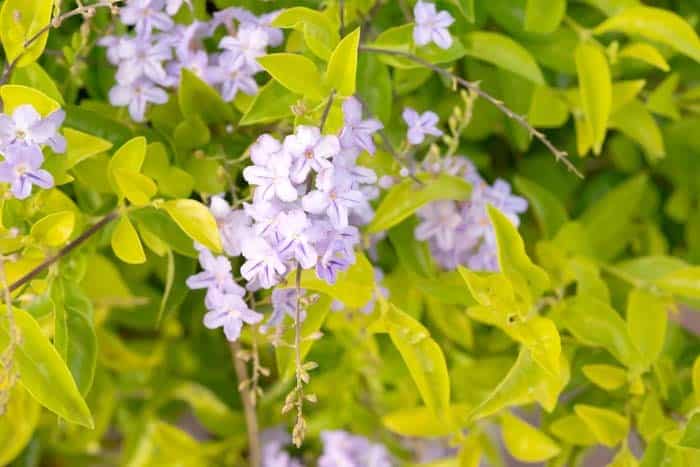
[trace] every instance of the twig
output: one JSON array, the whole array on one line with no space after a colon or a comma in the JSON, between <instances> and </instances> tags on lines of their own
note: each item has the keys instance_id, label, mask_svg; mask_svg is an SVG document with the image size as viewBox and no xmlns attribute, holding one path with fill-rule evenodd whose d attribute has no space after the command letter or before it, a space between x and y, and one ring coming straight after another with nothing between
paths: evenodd
<instances>
[{"instance_id":1,"label":"twig","mask_svg":"<svg viewBox=\"0 0 700 467\"><path fill-rule=\"evenodd\" d=\"M9 286L9 291L11 292L26 284L40 274L44 270L79 246L94 234L119 216L118 211L113 211L105 216L96 223L86 230L79 236L67 244L55 255L45 260L40 264L28 273Z\"/></svg>"},{"instance_id":2,"label":"twig","mask_svg":"<svg viewBox=\"0 0 700 467\"><path fill-rule=\"evenodd\" d=\"M326 123L333 103L335 96L337 90L333 89L330 94L327 101L322 114L319 127L322 134Z\"/></svg>"},{"instance_id":3,"label":"twig","mask_svg":"<svg viewBox=\"0 0 700 467\"><path fill-rule=\"evenodd\" d=\"M122 0L108 0L89 5L80 5L73 10L67 12L53 19L34 34L24 41L23 46L23 50L20 54L7 64L0 80L0 84L5 84L9 79L12 72L21 58L22 58L30 46L44 34L53 28L58 28L66 20L72 17L80 15L89 14L96 8L105 7L113 7Z\"/></svg>"},{"instance_id":4,"label":"twig","mask_svg":"<svg viewBox=\"0 0 700 467\"><path fill-rule=\"evenodd\" d=\"M297 264L295 285L296 293L295 320L295 338L294 342L296 375L296 384L295 391L297 400L296 404L297 412L297 416L293 433L293 441L296 446L300 447L304 437L305 427L303 416L303 387L304 383L302 374L301 342L301 279L302 269L300 264Z\"/></svg>"},{"instance_id":5,"label":"twig","mask_svg":"<svg viewBox=\"0 0 700 467\"><path fill-rule=\"evenodd\" d=\"M241 347L239 341L229 342L231 356L239 383L238 388L243 405L249 444L249 465L252 467L261 467L261 451L258 422L253 399L250 393L245 387L249 380L245 363L238 356L241 351Z\"/></svg>"},{"instance_id":6,"label":"twig","mask_svg":"<svg viewBox=\"0 0 700 467\"><path fill-rule=\"evenodd\" d=\"M339 24L340 32L340 37L344 36L345 32L345 4L344 0L339 0L338 5L339 3L339 18L340 26Z\"/></svg>"},{"instance_id":7,"label":"twig","mask_svg":"<svg viewBox=\"0 0 700 467\"><path fill-rule=\"evenodd\" d=\"M400 57L404 58L432 70L471 91L488 101L508 117L512 119L525 129L534 137L542 142L554 156L556 160L564 164L567 169L579 177L583 178L582 174L571 162L567 157L567 153L555 147L545 134L541 132L528 123L525 117L514 112L501 101L483 90L481 88L478 82L472 82L458 76L450 71L408 52L365 46L360 46L360 51L364 52L381 54Z\"/></svg>"}]
</instances>

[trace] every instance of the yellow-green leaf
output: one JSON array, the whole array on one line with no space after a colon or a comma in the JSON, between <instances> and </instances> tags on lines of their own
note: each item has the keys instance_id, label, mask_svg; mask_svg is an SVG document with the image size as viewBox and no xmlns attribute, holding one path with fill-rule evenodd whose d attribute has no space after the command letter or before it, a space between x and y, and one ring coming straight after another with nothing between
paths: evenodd
<instances>
[{"instance_id":1,"label":"yellow-green leaf","mask_svg":"<svg viewBox=\"0 0 700 467\"><path fill-rule=\"evenodd\" d=\"M549 427L550 432L560 439L570 444L580 446L590 446L596 444L596 438L586 424L575 414L570 414L557 419Z\"/></svg>"},{"instance_id":2,"label":"yellow-green leaf","mask_svg":"<svg viewBox=\"0 0 700 467\"><path fill-rule=\"evenodd\" d=\"M0 465L7 465L18 455L30 441L38 422L41 407L37 402L24 388L21 384L15 384L13 388L3 388L4 391L10 390L10 394L6 404L4 412L0 417Z\"/></svg>"},{"instance_id":3,"label":"yellow-green leaf","mask_svg":"<svg viewBox=\"0 0 700 467\"><path fill-rule=\"evenodd\" d=\"M589 365L583 365L582 370L583 374L592 382L598 386L609 391L617 389L623 386L627 381L627 375L625 369L614 366L603 364L593 364Z\"/></svg>"},{"instance_id":4,"label":"yellow-green leaf","mask_svg":"<svg viewBox=\"0 0 700 467\"><path fill-rule=\"evenodd\" d=\"M564 99L555 90L545 85L543 86L537 86L534 91L530 103L530 107L528 113L528 119L529 123L536 127L555 128L561 127L567 121L569 114L569 107Z\"/></svg>"},{"instance_id":5,"label":"yellow-green leaf","mask_svg":"<svg viewBox=\"0 0 700 467\"><path fill-rule=\"evenodd\" d=\"M304 40L309 49L317 56L323 60L328 60L335 46L340 40L337 29L327 16L316 10L304 7L284 8L278 16L273 20L272 25L276 27L285 28L292 28L303 33Z\"/></svg>"},{"instance_id":6,"label":"yellow-green leaf","mask_svg":"<svg viewBox=\"0 0 700 467\"><path fill-rule=\"evenodd\" d=\"M326 79L329 87L336 90L340 96L351 96L355 93L358 57L358 49L360 37L360 28L358 28L343 38L333 52L328 63Z\"/></svg>"},{"instance_id":7,"label":"yellow-green leaf","mask_svg":"<svg viewBox=\"0 0 700 467\"><path fill-rule=\"evenodd\" d=\"M646 108L639 100L635 99L615 112L611 117L609 122L609 126L620 131L636 142L641 145L649 159L653 161L664 157L665 151L663 137L660 129L656 121Z\"/></svg>"},{"instance_id":8,"label":"yellow-green leaf","mask_svg":"<svg viewBox=\"0 0 700 467\"><path fill-rule=\"evenodd\" d=\"M5 0L0 11L0 37L5 53L5 62L16 62L16 67L22 67L30 64L37 60L44 50L47 40L53 6L53 1L47 0ZM45 27L45 31L28 46L27 41L34 39L35 35L41 32Z\"/></svg>"},{"instance_id":9,"label":"yellow-green leaf","mask_svg":"<svg viewBox=\"0 0 700 467\"><path fill-rule=\"evenodd\" d=\"M567 4L566 0L527 0L525 11L525 16L524 27L525 31L543 34L548 34L553 32L557 29L565 14Z\"/></svg>"},{"instance_id":10,"label":"yellow-green leaf","mask_svg":"<svg viewBox=\"0 0 700 467\"><path fill-rule=\"evenodd\" d=\"M19 106L25 104L29 104L33 106L37 112L44 116L60 108L59 103L42 92L28 86L9 84L0 87L0 98L2 98L4 114L10 114Z\"/></svg>"},{"instance_id":11,"label":"yellow-green leaf","mask_svg":"<svg viewBox=\"0 0 700 467\"><path fill-rule=\"evenodd\" d=\"M634 36L638 36L667 45L699 62L700 62L700 39L697 34L688 23L674 12L664 9L645 6L633 6L623 10L616 15L608 19L596 27L594 31L597 35L613 31L625 33Z\"/></svg>"},{"instance_id":12,"label":"yellow-green leaf","mask_svg":"<svg viewBox=\"0 0 700 467\"><path fill-rule=\"evenodd\" d=\"M670 75L654 89L649 96L646 103L648 109L656 114L664 116L673 120L679 120L681 117L678 107L677 100L675 93L678 87L680 80L680 76L677 72Z\"/></svg>"},{"instance_id":13,"label":"yellow-green leaf","mask_svg":"<svg viewBox=\"0 0 700 467\"><path fill-rule=\"evenodd\" d=\"M665 339L668 319L667 312L667 303L663 298L642 289L635 289L628 295L627 318L628 329L633 343L639 351L645 364L650 366L657 360L662 351Z\"/></svg>"},{"instance_id":14,"label":"yellow-green leaf","mask_svg":"<svg viewBox=\"0 0 700 467\"><path fill-rule=\"evenodd\" d=\"M687 267L675 270L659 278L654 282L662 289L674 295L691 298L700 298L700 267L695 266L691 267Z\"/></svg>"},{"instance_id":15,"label":"yellow-green leaf","mask_svg":"<svg viewBox=\"0 0 700 467\"><path fill-rule=\"evenodd\" d=\"M480 31L473 31L464 36L464 45L467 55L488 62L525 78L537 84L544 85L545 81L540 69L530 52L521 45L506 35L492 32Z\"/></svg>"},{"instance_id":16,"label":"yellow-green leaf","mask_svg":"<svg viewBox=\"0 0 700 467\"><path fill-rule=\"evenodd\" d=\"M656 48L648 43L638 42L633 42L620 50L617 57L634 59L642 61L664 71L669 71L670 68L666 60Z\"/></svg>"},{"instance_id":17,"label":"yellow-green leaf","mask_svg":"<svg viewBox=\"0 0 700 467\"><path fill-rule=\"evenodd\" d=\"M115 255L123 261L130 264L139 264L145 262L146 258L140 239L136 230L128 217L124 216L119 221L111 237L111 245Z\"/></svg>"},{"instance_id":18,"label":"yellow-green leaf","mask_svg":"<svg viewBox=\"0 0 700 467\"><path fill-rule=\"evenodd\" d=\"M221 241L216 221L208 208L198 201L187 199L181 199L164 202L162 207L186 234L195 241L203 245L209 249L217 253L221 251Z\"/></svg>"},{"instance_id":19,"label":"yellow-green leaf","mask_svg":"<svg viewBox=\"0 0 700 467\"><path fill-rule=\"evenodd\" d=\"M575 413L581 418L597 439L599 443L611 447L616 445L622 441L627 436L629 429L629 419L611 410L584 404L578 404L574 406Z\"/></svg>"},{"instance_id":20,"label":"yellow-green leaf","mask_svg":"<svg viewBox=\"0 0 700 467\"><path fill-rule=\"evenodd\" d=\"M64 128L62 131L66 139L67 145L65 156L67 163L67 167L70 168L78 164L88 158L106 151L112 147L112 143L101 138L85 133L69 128Z\"/></svg>"},{"instance_id":21,"label":"yellow-green leaf","mask_svg":"<svg viewBox=\"0 0 700 467\"><path fill-rule=\"evenodd\" d=\"M37 221L31 228L31 235L40 243L53 247L61 246L68 241L74 229L75 223L75 213L72 211L60 211L46 216Z\"/></svg>"},{"instance_id":22,"label":"yellow-green leaf","mask_svg":"<svg viewBox=\"0 0 700 467\"><path fill-rule=\"evenodd\" d=\"M575 52L575 56L581 102L584 114L592 136L592 146L595 154L600 154L605 137L612 103L612 86L611 75L607 59L600 46L591 42L581 42Z\"/></svg>"},{"instance_id":23,"label":"yellow-green leaf","mask_svg":"<svg viewBox=\"0 0 700 467\"><path fill-rule=\"evenodd\" d=\"M14 309L14 315L15 321L21 336L18 346L15 350L14 363L21 376L19 381L30 394L41 404L66 420L89 428L93 428L93 421L89 408L82 397L68 368L50 341L43 333L37 321L28 313L22 310ZM7 320L3 319L0 323L0 348L6 348L9 341L9 334L7 324Z\"/></svg>"},{"instance_id":24,"label":"yellow-green leaf","mask_svg":"<svg viewBox=\"0 0 700 467\"><path fill-rule=\"evenodd\" d=\"M450 418L453 423L446 423L435 415L428 407L417 407L405 409L400 409L393 411L382 417L382 422L387 429L402 436L417 437L441 437L450 435L454 433L455 429L466 425L468 415L471 408L465 404L454 404L449 407Z\"/></svg>"},{"instance_id":25,"label":"yellow-green leaf","mask_svg":"<svg viewBox=\"0 0 700 467\"><path fill-rule=\"evenodd\" d=\"M151 199L157 192L157 187L151 178L130 169L122 168L116 168L114 171L114 178L121 193L134 205L139 206L143 206L149 203Z\"/></svg>"},{"instance_id":26,"label":"yellow-green leaf","mask_svg":"<svg viewBox=\"0 0 700 467\"><path fill-rule=\"evenodd\" d=\"M121 196L125 195L117 183L115 176L116 169L127 169L134 172L140 172L146 153L146 139L140 136L131 139L122 145L114 154L110 160L107 168L109 181L114 191Z\"/></svg>"},{"instance_id":27,"label":"yellow-green leaf","mask_svg":"<svg viewBox=\"0 0 700 467\"><path fill-rule=\"evenodd\" d=\"M313 61L301 55L288 53L276 53L263 56L258 58L258 62L271 76L283 86L295 93L307 96L313 99L322 99L327 94L322 86L323 81L320 73ZM294 73L289 71L294 69Z\"/></svg>"},{"instance_id":28,"label":"yellow-green leaf","mask_svg":"<svg viewBox=\"0 0 700 467\"><path fill-rule=\"evenodd\" d=\"M535 462L543 462L558 455L561 450L557 444L548 436L541 431L506 411L501 418L501 425L503 440L506 448L513 457L522 462L532 463Z\"/></svg>"}]
</instances>

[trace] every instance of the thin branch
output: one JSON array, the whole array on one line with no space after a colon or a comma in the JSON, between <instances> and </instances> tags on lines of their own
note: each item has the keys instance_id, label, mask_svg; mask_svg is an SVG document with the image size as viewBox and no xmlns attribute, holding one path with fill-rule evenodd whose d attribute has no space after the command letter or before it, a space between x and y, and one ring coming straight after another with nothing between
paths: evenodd
<instances>
[{"instance_id":1,"label":"thin branch","mask_svg":"<svg viewBox=\"0 0 700 467\"><path fill-rule=\"evenodd\" d=\"M303 386L304 384L302 376L301 337L301 279L302 269L300 264L297 264L295 285L296 293L295 320L294 326L295 332L294 348L295 354L296 380L296 386L295 391L297 400L296 404L297 412L297 417L293 433L293 441L296 446L300 447L304 437L305 425L303 417Z\"/></svg>"},{"instance_id":2,"label":"thin branch","mask_svg":"<svg viewBox=\"0 0 700 467\"><path fill-rule=\"evenodd\" d=\"M9 286L9 291L11 292L28 283L46 269L53 264L79 246L105 226L118 217L119 215L117 211L113 211L105 216L96 223L86 230L79 236L67 244L55 255L45 260L40 264L28 273Z\"/></svg>"},{"instance_id":3,"label":"thin branch","mask_svg":"<svg viewBox=\"0 0 700 467\"><path fill-rule=\"evenodd\" d=\"M478 95L492 104L508 117L514 120L534 137L544 144L554 156L556 160L564 164L568 170L577 175L578 177L583 178L582 174L571 162L567 157L567 153L559 149L550 141L546 135L529 124L524 116L514 112L501 101L483 90L481 88L478 82L471 82L445 69L411 53L401 51L365 46L360 46L360 52L366 52L401 57L411 61L429 69L447 78Z\"/></svg>"},{"instance_id":4,"label":"thin branch","mask_svg":"<svg viewBox=\"0 0 700 467\"><path fill-rule=\"evenodd\" d=\"M61 15L53 19L34 34L24 41L23 46L23 50L20 54L7 64L3 73L0 79L0 84L5 84L9 79L12 72L19 61L27 51L29 47L52 28L58 28L66 20L72 17L80 15L92 14L96 8L107 7L113 8L118 3L123 0L108 0L89 5L80 5L76 8Z\"/></svg>"},{"instance_id":5,"label":"thin branch","mask_svg":"<svg viewBox=\"0 0 700 467\"><path fill-rule=\"evenodd\" d=\"M261 467L261 449L258 423L253 398L250 392L246 389L246 385L249 381L246 366L239 356L241 349L239 341L229 342L231 356L239 384L238 388L243 405L249 444L249 465L252 467Z\"/></svg>"},{"instance_id":6,"label":"thin branch","mask_svg":"<svg viewBox=\"0 0 700 467\"><path fill-rule=\"evenodd\" d=\"M327 101L322 114L320 121L320 125L319 126L321 134L324 129L326 123L333 103L335 96L337 90L333 89L330 94Z\"/></svg>"},{"instance_id":7,"label":"thin branch","mask_svg":"<svg viewBox=\"0 0 700 467\"><path fill-rule=\"evenodd\" d=\"M345 35L345 4L344 0L339 0L338 5L339 3L339 18L340 26L339 24L340 31L340 35L341 37Z\"/></svg>"}]
</instances>

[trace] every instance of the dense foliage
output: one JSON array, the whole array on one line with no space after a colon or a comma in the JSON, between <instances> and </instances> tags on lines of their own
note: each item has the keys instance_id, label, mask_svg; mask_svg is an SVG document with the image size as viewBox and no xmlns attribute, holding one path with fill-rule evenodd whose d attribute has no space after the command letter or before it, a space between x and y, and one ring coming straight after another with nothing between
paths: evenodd
<instances>
[{"instance_id":1,"label":"dense foliage","mask_svg":"<svg viewBox=\"0 0 700 467\"><path fill-rule=\"evenodd\" d=\"M513 459L559 466L583 464L625 466L700 466L700 343L692 310L700 310L700 7L698 0L331 0L85 0L1 0L0 31L4 60L0 85L0 465L55 465L349 467L506 465Z\"/></svg>"}]
</instances>

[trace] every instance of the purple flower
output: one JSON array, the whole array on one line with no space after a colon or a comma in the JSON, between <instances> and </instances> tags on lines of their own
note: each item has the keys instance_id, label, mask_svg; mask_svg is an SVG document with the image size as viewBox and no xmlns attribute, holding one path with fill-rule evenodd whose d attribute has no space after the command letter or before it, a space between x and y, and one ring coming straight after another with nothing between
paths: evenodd
<instances>
[{"instance_id":1,"label":"purple flower","mask_svg":"<svg viewBox=\"0 0 700 467\"><path fill-rule=\"evenodd\" d=\"M130 116L134 121L141 122L144 120L147 103L164 104L168 101L168 95L164 90L156 86L145 80L138 80L129 84L123 85L117 85L112 88L109 93L109 99L111 104L115 106L128 106Z\"/></svg>"},{"instance_id":2,"label":"purple flower","mask_svg":"<svg viewBox=\"0 0 700 467\"><path fill-rule=\"evenodd\" d=\"M232 275L232 269L229 260L223 256L214 256L210 251L203 247L199 247L199 263L204 270L189 277L186 281L187 286L191 289L208 289L207 295L216 290L226 294L232 294L241 296L245 293L244 289L234 282Z\"/></svg>"},{"instance_id":3,"label":"purple flower","mask_svg":"<svg viewBox=\"0 0 700 467\"><path fill-rule=\"evenodd\" d=\"M292 320L296 320L297 298L297 292L295 288L275 288L272 293L271 298L273 310L264 327L264 331L269 328L281 324L285 315L289 316ZM306 315L306 311L302 309L300 312L300 320L304 322ZM301 289L299 294L303 297L306 293L306 289Z\"/></svg>"},{"instance_id":4,"label":"purple flower","mask_svg":"<svg viewBox=\"0 0 700 467\"><path fill-rule=\"evenodd\" d=\"M165 81L170 85L178 85L180 81L182 69L187 69L204 81L210 84L216 83L219 79L219 74L215 68L209 66L209 57L205 51L202 50L193 51L186 56L180 57L179 55L178 60L169 62L166 67L168 77Z\"/></svg>"},{"instance_id":5,"label":"purple flower","mask_svg":"<svg viewBox=\"0 0 700 467\"><path fill-rule=\"evenodd\" d=\"M224 52L218 56L218 65L215 69L214 74L214 81L220 85L222 98L228 102L233 100L239 91L249 95L253 95L257 93L258 87L254 77L255 71L248 67L243 55L231 52Z\"/></svg>"},{"instance_id":6,"label":"purple flower","mask_svg":"<svg viewBox=\"0 0 700 467\"><path fill-rule=\"evenodd\" d=\"M320 255L316 267L317 276L321 279L331 284L335 283L337 279L337 274L348 269L350 265L354 263L355 259L353 247L359 242L359 232L357 228L352 226L336 230L329 222L318 222L312 227L310 235L315 241Z\"/></svg>"},{"instance_id":7,"label":"purple flower","mask_svg":"<svg viewBox=\"0 0 700 467\"><path fill-rule=\"evenodd\" d=\"M364 200L364 196L360 191L353 189L351 181L340 172L331 168L323 171L318 176L316 180L316 185L318 189L310 192L302 198L302 207L308 212L314 214L327 214L333 226L337 228L347 227L349 211L360 206Z\"/></svg>"},{"instance_id":8,"label":"purple flower","mask_svg":"<svg viewBox=\"0 0 700 467\"><path fill-rule=\"evenodd\" d=\"M293 157L292 180L296 183L303 183L311 170L319 172L323 169L331 167L329 159L336 155L340 150L340 144L337 137L330 135L322 136L318 127L302 126L297 127L295 134L287 136L284 141L284 149Z\"/></svg>"},{"instance_id":9,"label":"purple flower","mask_svg":"<svg viewBox=\"0 0 700 467\"><path fill-rule=\"evenodd\" d=\"M252 235L251 220L249 216L242 210L232 210L230 206L222 196L212 196L210 203L210 210L215 217L222 241L223 248L227 255L232 257L239 256L242 250L242 244L246 239Z\"/></svg>"},{"instance_id":10,"label":"purple flower","mask_svg":"<svg viewBox=\"0 0 700 467\"><path fill-rule=\"evenodd\" d=\"M276 11L264 14L259 17L242 8L232 8L231 16L239 21L242 27L254 27L262 30L266 33L268 40L268 44L273 47L276 47L282 44L284 37L281 30L270 26L273 20L279 15L279 11Z\"/></svg>"},{"instance_id":11,"label":"purple flower","mask_svg":"<svg viewBox=\"0 0 700 467\"><path fill-rule=\"evenodd\" d=\"M281 428L266 429L261 435L262 445L262 467L303 467L300 461L293 458L283 448L291 443L291 438L287 432Z\"/></svg>"},{"instance_id":12,"label":"purple flower","mask_svg":"<svg viewBox=\"0 0 700 467\"><path fill-rule=\"evenodd\" d=\"M251 161L256 165L263 166L267 165L269 158L283 150L280 142L269 134L262 134L250 148Z\"/></svg>"},{"instance_id":13,"label":"purple flower","mask_svg":"<svg viewBox=\"0 0 700 467\"><path fill-rule=\"evenodd\" d=\"M268 43L268 35L263 29L256 27L244 27L239 29L236 35L224 37L219 43L219 47L225 49L242 56L245 64L253 71L259 71L261 68L256 59L265 54Z\"/></svg>"},{"instance_id":14,"label":"purple flower","mask_svg":"<svg viewBox=\"0 0 700 467\"><path fill-rule=\"evenodd\" d=\"M321 437L323 444L323 452L318 462L318 467L337 467L341 466L346 467L391 467L395 465L388 450L381 444L373 443L366 438L348 433L344 431L337 430L335 431L325 431L321 432Z\"/></svg>"},{"instance_id":15,"label":"purple flower","mask_svg":"<svg viewBox=\"0 0 700 467\"><path fill-rule=\"evenodd\" d=\"M32 105L24 104L16 107L11 117L0 113L0 147L16 143L28 145L48 145L55 153L64 153L66 148L66 140L58 131L65 118L65 112L59 109L42 118Z\"/></svg>"},{"instance_id":16,"label":"purple flower","mask_svg":"<svg viewBox=\"0 0 700 467\"><path fill-rule=\"evenodd\" d=\"M120 16L123 23L127 25L133 25L138 35L149 36L154 28L163 31L167 31L174 25L173 21L166 13L162 11L165 5L165 0L131 0L120 9Z\"/></svg>"},{"instance_id":17,"label":"purple flower","mask_svg":"<svg viewBox=\"0 0 700 467\"><path fill-rule=\"evenodd\" d=\"M241 268L241 273L244 278L249 281L255 281L265 288L269 288L277 284L282 276L286 273L287 269L280 258L278 253L265 239L258 237L252 237L243 243L243 255L247 260Z\"/></svg>"},{"instance_id":18,"label":"purple flower","mask_svg":"<svg viewBox=\"0 0 700 467\"><path fill-rule=\"evenodd\" d=\"M426 135L441 136L443 132L436 127L439 120L437 115L433 111L428 111L422 114L418 114L415 110L407 106L404 110L402 115L404 120L408 126L407 138L410 144L414 145L421 144L424 140Z\"/></svg>"},{"instance_id":19,"label":"purple flower","mask_svg":"<svg viewBox=\"0 0 700 467\"><path fill-rule=\"evenodd\" d=\"M415 228L415 235L416 239L423 241L435 238L438 247L444 250L448 250L453 248L455 244L456 234L457 227L461 224L462 218L455 202L451 201L436 201L420 209L422 222Z\"/></svg>"},{"instance_id":20,"label":"purple flower","mask_svg":"<svg viewBox=\"0 0 700 467\"><path fill-rule=\"evenodd\" d=\"M4 159L0 164L0 182L10 183L11 187L11 191L17 199L24 199L31 195L32 185L36 185L47 190L53 186L53 177L49 172L40 168L44 160L43 156L39 147L35 145L11 144L2 150Z\"/></svg>"},{"instance_id":21,"label":"purple flower","mask_svg":"<svg viewBox=\"0 0 700 467\"><path fill-rule=\"evenodd\" d=\"M414 43L419 46L424 46L432 42L442 49L448 49L452 44L453 40L447 28L454 23L454 18L446 11L437 12L435 5L432 3L426 3L419 0L414 7L415 24L413 32Z\"/></svg>"},{"instance_id":22,"label":"purple flower","mask_svg":"<svg viewBox=\"0 0 700 467\"><path fill-rule=\"evenodd\" d=\"M244 209L246 214L255 221L253 228L254 232L267 238L271 238L275 240L279 240L278 229L280 215L284 212L282 203L277 200L266 201L261 199L256 199L253 204L244 203Z\"/></svg>"},{"instance_id":23,"label":"purple flower","mask_svg":"<svg viewBox=\"0 0 700 467\"><path fill-rule=\"evenodd\" d=\"M526 211L528 206L527 201L523 198L512 194L510 184L503 180L497 179L491 187L487 191L485 196L487 201L488 202L508 216L513 220L512 216ZM517 216L514 216L516 226L518 225L517 220Z\"/></svg>"},{"instance_id":24,"label":"purple flower","mask_svg":"<svg viewBox=\"0 0 700 467\"><path fill-rule=\"evenodd\" d=\"M167 74L163 66L164 62L171 59L172 55L172 51L170 46L162 42L158 42L154 44L150 41L137 38L130 40L121 40L119 47L119 53L120 61L118 70L116 74L116 79L119 84L126 84L131 83L140 78L145 77L157 83L165 84L167 81Z\"/></svg>"},{"instance_id":25,"label":"purple flower","mask_svg":"<svg viewBox=\"0 0 700 467\"><path fill-rule=\"evenodd\" d=\"M313 267L316 263L318 255L307 233L311 223L306 214L302 210L296 209L288 212L281 213L278 220L279 224L279 233L282 238L277 248L282 258L287 259L295 259L302 268L307 269Z\"/></svg>"},{"instance_id":26,"label":"purple flower","mask_svg":"<svg viewBox=\"0 0 700 467\"><path fill-rule=\"evenodd\" d=\"M275 196L280 200L290 202L296 200L298 196L297 191L290 180L290 172L292 161L290 155L284 152L278 152L274 156L270 157L264 166L253 165L245 168L243 172L243 176L249 184L259 186L256 190L256 196L263 200L268 201L272 200Z\"/></svg>"},{"instance_id":27,"label":"purple flower","mask_svg":"<svg viewBox=\"0 0 700 467\"><path fill-rule=\"evenodd\" d=\"M203 323L207 328L212 329L223 327L227 340L232 342L237 340L240 334L243 323L251 324L255 324L259 322L263 319L263 315L250 309L240 295L223 293L217 289L212 289L207 298L207 306L209 310L204 316Z\"/></svg>"},{"instance_id":28,"label":"purple flower","mask_svg":"<svg viewBox=\"0 0 700 467\"><path fill-rule=\"evenodd\" d=\"M109 62L113 65L118 65L120 61L119 51L121 42L125 37L111 35L107 35L100 38L96 43L101 46L106 48L106 57Z\"/></svg>"},{"instance_id":29,"label":"purple flower","mask_svg":"<svg viewBox=\"0 0 700 467\"><path fill-rule=\"evenodd\" d=\"M343 104L344 126L339 138L342 148L356 147L366 151L371 154L375 154L376 148L372 136L376 132L383 128L383 124L379 120L373 119L362 120L362 106L359 100L353 97L349 97Z\"/></svg>"}]
</instances>

